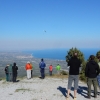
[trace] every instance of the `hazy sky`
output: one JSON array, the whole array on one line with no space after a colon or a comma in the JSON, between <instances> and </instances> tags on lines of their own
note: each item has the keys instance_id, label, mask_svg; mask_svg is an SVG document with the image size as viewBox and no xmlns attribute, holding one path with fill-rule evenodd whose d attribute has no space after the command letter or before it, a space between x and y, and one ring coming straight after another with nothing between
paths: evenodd
<instances>
[{"instance_id":1,"label":"hazy sky","mask_svg":"<svg viewBox=\"0 0 100 100\"><path fill-rule=\"evenodd\" d=\"M82 48L100 48L100 0L0 0L0 49L3 50L15 50L38 49L59 48L69 48L73 47Z\"/></svg>"}]
</instances>

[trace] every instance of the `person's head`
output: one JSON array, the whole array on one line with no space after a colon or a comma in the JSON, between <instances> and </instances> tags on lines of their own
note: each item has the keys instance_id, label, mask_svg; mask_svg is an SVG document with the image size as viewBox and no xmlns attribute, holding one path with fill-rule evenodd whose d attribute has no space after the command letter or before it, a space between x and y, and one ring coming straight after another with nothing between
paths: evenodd
<instances>
[{"instance_id":1,"label":"person's head","mask_svg":"<svg viewBox=\"0 0 100 100\"><path fill-rule=\"evenodd\" d=\"M44 61L42 57L41 61Z\"/></svg>"},{"instance_id":2,"label":"person's head","mask_svg":"<svg viewBox=\"0 0 100 100\"><path fill-rule=\"evenodd\" d=\"M77 52L74 52L74 56L77 57L78 56Z\"/></svg>"},{"instance_id":3,"label":"person's head","mask_svg":"<svg viewBox=\"0 0 100 100\"><path fill-rule=\"evenodd\" d=\"M9 67L9 63L8 65L5 66Z\"/></svg>"},{"instance_id":4,"label":"person's head","mask_svg":"<svg viewBox=\"0 0 100 100\"><path fill-rule=\"evenodd\" d=\"M13 65L16 66L16 63L14 61Z\"/></svg>"},{"instance_id":5,"label":"person's head","mask_svg":"<svg viewBox=\"0 0 100 100\"><path fill-rule=\"evenodd\" d=\"M90 55L90 60L94 60L95 58L95 56L94 55Z\"/></svg>"}]
</instances>

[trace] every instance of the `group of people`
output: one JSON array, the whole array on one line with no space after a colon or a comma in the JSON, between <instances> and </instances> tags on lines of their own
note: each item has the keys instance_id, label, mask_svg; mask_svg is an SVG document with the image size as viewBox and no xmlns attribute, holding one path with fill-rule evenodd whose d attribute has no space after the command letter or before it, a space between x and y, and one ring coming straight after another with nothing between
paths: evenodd
<instances>
[{"instance_id":1,"label":"group of people","mask_svg":"<svg viewBox=\"0 0 100 100\"><path fill-rule=\"evenodd\" d=\"M86 65L85 71L85 75L87 78L88 93L86 94L88 94L87 97L88 98L90 99L91 97L91 86L93 83L94 91L94 98L97 98L97 83L98 81L99 88L100 90L100 73L99 75L100 71L100 56L99 58L99 62L98 64L95 60L94 61L95 57L94 55L91 55L89 60ZM81 66L81 62L78 58L78 54L75 52L74 54L68 62L68 66L70 66L69 73L68 81L68 85L67 100L69 100L70 91L72 86L72 82L74 81L74 100L76 100L77 91L78 87L79 77L79 70ZM14 64L12 66L11 64L6 66L5 68L6 78L7 81L11 81L16 82L17 74L18 66L17 68L16 63L12 63ZM27 79L31 79L32 77L32 73L33 65L28 61L25 66L25 67L27 74ZM45 69L46 65L43 59L41 59L41 63L40 61L39 66L41 75L41 79L44 79L45 77ZM51 64L49 67L49 72L50 76L52 75L53 67ZM56 67L57 72L59 75L61 67L59 64L58 64Z\"/></svg>"},{"instance_id":2,"label":"group of people","mask_svg":"<svg viewBox=\"0 0 100 100\"><path fill-rule=\"evenodd\" d=\"M18 73L17 74L18 66L17 68L16 63L13 63L13 65L11 64L6 66L5 69L6 77L6 81L11 81L16 82L17 75ZM28 61L25 66L25 68L27 75L27 79L31 79L32 77L33 71L33 67L32 63ZM41 59L41 63L40 61L39 66L41 75L41 79L44 79L45 77L45 69L46 65L43 59ZM53 67L51 64L49 67L49 73L51 77L52 75ZM60 71L61 65L60 67L59 63L56 67L56 69L59 75Z\"/></svg>"},{"instance_id":3,"label":"group of people","mask_svg":"<svg viewBox=\"0 0 100 100\"><path fill-rule=\"evenodd\" d=\"M87 95L88 93L87 98L90 99L91 97L91 86L93 83L94 91L94 98L97 98L97 83L98 81L99 88L100 90L100 73L99 75L100 71L100 56L99 58L99 62L98 64L95 60L94 61L95 57L94 55L90 55L90 58L86 65L85 71L85 75L87 78L87 83L88 89L87 93L88 91ZM78 87L79 75L79 69L81 66L81 62L78 58L78 54L76 53L74 53L74 56L69 60L68 65L69 66L70 66L69 72L68 83L68 89L67 96L67 100L69 100L70 91L72 86L72 82L74 81L74 100L76 100L77 91Z\"/></svg>"},{"instance_id":4,"label":"group of people","mask_svg":"<svg viewBox=\"0 0 100 100\"><path fill-rule=\"evenodd\" d=\"M17 74L18 66L17 68L16 63L13 63L13 65L11 64L6 66L5 69L6 77L6 81L10 81L11 83L11 81L16 82Z\"/></svg>"}]
</instances>

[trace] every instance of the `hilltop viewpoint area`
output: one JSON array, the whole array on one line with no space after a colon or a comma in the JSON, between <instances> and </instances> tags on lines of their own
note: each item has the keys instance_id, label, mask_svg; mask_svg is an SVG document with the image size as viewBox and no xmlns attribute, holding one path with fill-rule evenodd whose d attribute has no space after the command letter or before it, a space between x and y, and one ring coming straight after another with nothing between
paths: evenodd
<instances>
[{"instance_id":1,"label":"hilltop viewpoint area","mask_svg":"<svg viewBox=\"0 0 100 100\"><path fill-rule=\"evenodd\" d=\"M1 79L0 82L0 100L66 100L67 90L68 80L68 76L66 75L55 75L51 76L46 76L45 79L41 79L38 77L33 77L33 78L29 80L28 81L26 77L21 78L17 78L17 82L13 83L14 82L6 82L6 80L5 79ZM79 86L77 96L77 100L89 100L85 97L87 97L87 84L81 81L79 81ZM71 92L69 100L73 100L73 95L74 91L73 84L72 87ZM99 96L95 99L94 99L93 94L93 86L92 89L91 100L96 100L100 100L100 96Z\"/></svg>"}]
</instances>

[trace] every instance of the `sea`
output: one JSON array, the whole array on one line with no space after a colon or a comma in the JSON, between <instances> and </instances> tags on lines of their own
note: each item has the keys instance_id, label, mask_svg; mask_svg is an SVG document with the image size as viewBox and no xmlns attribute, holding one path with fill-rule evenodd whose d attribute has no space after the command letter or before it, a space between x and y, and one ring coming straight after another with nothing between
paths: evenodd
<instances>
[{"instance_id":1,"label":"sea","mask_svg":"<svg viewBox=\"0 0 100 100\"><path fill-rule=\"evenodd\" d=\"M67 48L61 49L57 48L59 49L52 49L38 50L28 50L24 52L30 53L33 57L38 58L52 59L61 60L65 60L66 58L67 53L68 55L68 51L71 50ZM82 48L77 50L80 50L84 55L85 60L87 60L88 59L90 55L96 55L97 52L100 51L100 48Z\"/></svg>"}]
</instances>

